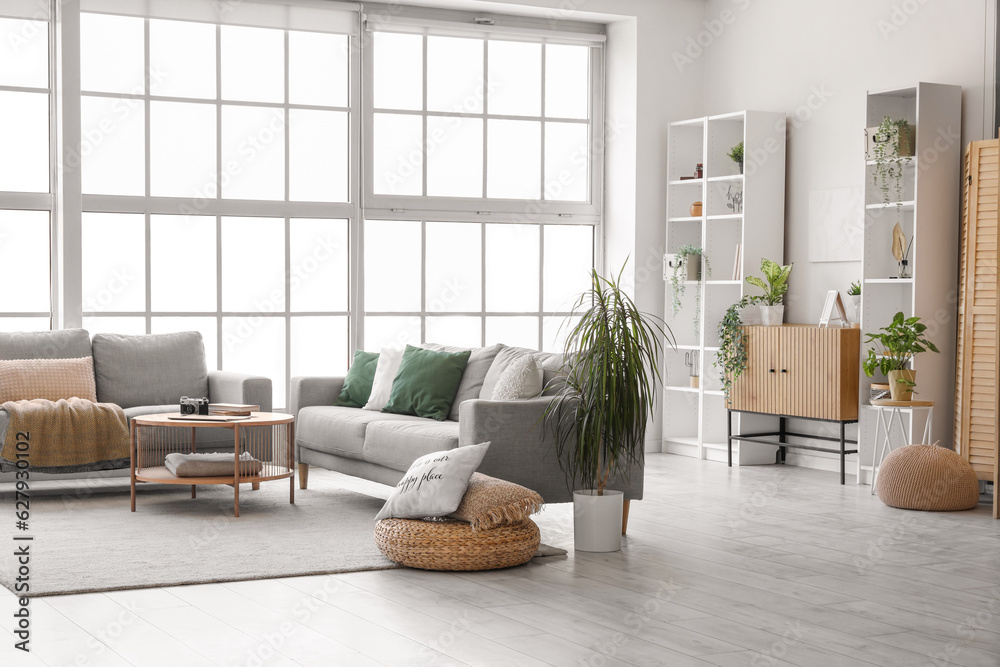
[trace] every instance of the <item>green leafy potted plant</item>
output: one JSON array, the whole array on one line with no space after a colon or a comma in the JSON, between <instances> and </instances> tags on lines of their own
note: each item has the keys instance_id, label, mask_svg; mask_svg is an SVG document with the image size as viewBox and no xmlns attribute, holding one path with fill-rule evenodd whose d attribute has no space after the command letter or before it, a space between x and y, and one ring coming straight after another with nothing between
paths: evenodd
<instances>
[{"instance_id":1,"label":"green leafy potted plant","mask_svg":"<svg viewBox=\"0 0 1000 667\"><path fill-rule=\"evenodd\" d=\"M884 206L891 204L890 193L894 194L897 210L902 207L902 183L903 171L908 158L914 154L913 145L913 135L907 119L892 119L885 115L872 138L872 155L874 163L873 176L873 184L880 189Z\"/></svg>"},{"instance_id":2,"label":"green leafy potted plant","mask_svg":"<svg viewBox=\"0 0 1000 667\"><path fill-rule=\"evenodd\" d=\"M703 261L708 275L712 275L710 263L702 248L696 247L690 244L686 244L677 249L670 262L673 271L670 280L672 288L672 311L675 316L679 313L681 306L681 297L685 291L687 282L696 282L701 280L701 266ZM700 290L698 290L695 299L694 331L696 336L700 333Z\"/></svg>"},{"instance_id":3,"label":"green leafy potted plant","mask_svg":"<svg viewBox=\"0 0 1000 667\"><path fill-rule=\"evenodd\" d=\"M788 278L793 265L783 266L769 259L761 259L761 269L767 281L755 276L746 277L747 282L763 290L762 302L767 305L760 305L761 324L768 325L780 325L783 320L783 299L788 289Z\"/></svg>"},{"instance_id":4,"label":"green leafy potted plant","mask_svg":"<svg viewBox=\"0 0 1000 667\"><path fill-rule=\"evenodd\" d=\"M910 401L916 385L916 370L905 368L916 354L927 351L939 352L938 348L924 336L926 327L917 316L905 318L902 312L897 312L889 326L879 329L880 333L867 334L866 343L876 343L869 349L867 358L863 362L864 371L868 377L872 377L876 370L888 377L892 401Z\"/></svg>"},{"instance_id":5,"label":"green leafy potted plant","mask_svg":"<svg viewBox=\"0 0 1000 667\"><path fill-rule=\"evenodd\" d=\"M549 384L557 392L545 413L545 423L556 433L556 446L560 461L571 480L582 482L583 490L574 490L574 537L576 550L597 552L618 551L621 546L623 492L605 488L616 473L627 477L631 467L642 461L647 420L653 411L656 382L660 380L660 362L664 341L675 347L672 331L659 317L640 311L620 286L621 276L605 278L593 270L591 288L579 297L567 322L575 321L565 343L566 359L565 374Z\"/></svg>"},{"instance_id":6,"label":"green leafy potted plant","mask_svg":"<svg viewBox=\"0 0 1000 667\"><path fill-rule=\"evenodd\" d=\"M850 286L847 292L853 303L855 311L856 321L860 322L861 318L861 286L860 281L853 281Z\"/></svg>"},{"instance_id":7,"label":"green leafy potted plant","mask_svg":"<svg viewBox=\"0 0 1000 667\"><path fill-rule=\"evenodd\" d=\"M744 142L740 141L739 143L732 147L730 152L726 155L738 165L740 173L743 174L744 170Z\"/></svg>"},{"instance_id":8,"label":"green leafy potted plant","mask_svg":"<svg viewBox=\"0 0 1000 667\"><path fill-rule=\"evenodd\" d=\"M746 335L742 328L746 324L752 323L743 321L748 309L753 308L762 301L764 297L747 295L738 302L729 307L718 325L719 347L714 365L721 371L721 380L728 404L732 382L740 376L747 366L748 352L746 346Z\"/></svg>"}]
</instances>

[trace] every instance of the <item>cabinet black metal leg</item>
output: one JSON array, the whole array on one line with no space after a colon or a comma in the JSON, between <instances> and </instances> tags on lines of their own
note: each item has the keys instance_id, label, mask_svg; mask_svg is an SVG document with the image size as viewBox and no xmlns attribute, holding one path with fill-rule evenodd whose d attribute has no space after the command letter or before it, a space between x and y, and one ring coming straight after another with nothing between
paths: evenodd
<instances>
[{"instance_id":1,"label":"cabinet black metal leg","mask_svg":"<svg viewBox=\"0 0 1000 667\"><path fill-rule=\"evenodd\" d=\"M841 421L840 426L840 481L841 485L845 485L845 461L846 457L845 450L845 423Z\"/></svg>"},{"instance_id":2,"label":"cabinet black metal leg","mask_svg":"<svg viewBox=\"0 0 1000 667\"><path fill-rule=\"evenodd\" d=\"M732 468L732 411L727 409L727 436L728 458L728 466Z\"/></svg>"},{"instance_id":3,"label":"cabinet black metal leg","mask_svg":"<svg viewBox=\"0 0 1000 667\"><path fill-rule=\"evenodd\" d=\"M778 441L782 443L786 442L786 421L785 417L779 417L779 437ZM781 464L785 464L786 460L787 450L786 446L780 446L778 452Z\"/></svg>"}]
</instances>

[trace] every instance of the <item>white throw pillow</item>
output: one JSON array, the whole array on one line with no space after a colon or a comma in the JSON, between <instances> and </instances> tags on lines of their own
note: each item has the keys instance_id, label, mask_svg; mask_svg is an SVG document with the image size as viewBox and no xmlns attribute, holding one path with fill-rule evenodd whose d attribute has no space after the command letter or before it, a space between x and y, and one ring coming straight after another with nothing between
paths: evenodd
<instances>
[{"instance_id":1,"label":"white throw pillow","mask_svg":"<svg viewBox=\"0 0 1000 667\"><path fill-rule=\"evenodd\" d=\"M430 453L417 459L410 467L396 487L375 519L440 517L453 513L459 506L468 486L469 480L480 464L490 444L486 443Z\"/></svg>"},{"instance_id":2,"label":"white throw pillow","mask_svg":"<svg viewBox=\"0 0 1000 667\"><path fill-rule=\"evenodd\" d=\"M378 359L371 392L368 400L362 409L376 411L381 411L388 402L391 393L392 385L402 360L403 350L392 348L381 348Z\"/></svg>"},{"instance_id":3,"label":"white throw pillow","mask_svg":"<svg viewBox=\"0 0 1000 667\"><path fill-rule=\"evenodd\" d=\"M503 372L494 387L491 400L514 400L532 398L538 396L543 390L543 369L539 367L533 355L522 355L511 362Z\"/></svg>"}]
</instances>

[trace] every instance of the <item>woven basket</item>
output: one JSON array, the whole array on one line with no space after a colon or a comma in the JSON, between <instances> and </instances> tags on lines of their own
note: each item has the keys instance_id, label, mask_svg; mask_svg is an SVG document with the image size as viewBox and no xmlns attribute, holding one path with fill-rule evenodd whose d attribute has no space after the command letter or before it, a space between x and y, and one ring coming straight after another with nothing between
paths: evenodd
<instances>
[{"instance_id":1,"label":"woven basket","mask_svg":"<svg viewBox=\"0 0 1000 667\"><path fill-rule=\"evenodd\" d=\"M540 545L540 535L537 525L529 519L519 524L472 532L470 523L452 520L440 521L429 521L405 519L384 519L377 523L375 529L375 541L382 553L391 560L402 565L425 570L466 571L490 570L521 565L531 559Z\"/></svg>"},{"instance_id":2,"label":"woven basket","mask_svg":"<svg viewBox=\"0 0 1000 667\"><path fill-rule=\"evenodd\" d=\"M879 469L876 482L876 491L880 499L887 505L898 508L931 511L949 511L975 509L979 500L979 483L974 469L962 456L951 450L939 446L914 444L902 447L891 452L886 458Z\"/></svg>"}]
</instances>

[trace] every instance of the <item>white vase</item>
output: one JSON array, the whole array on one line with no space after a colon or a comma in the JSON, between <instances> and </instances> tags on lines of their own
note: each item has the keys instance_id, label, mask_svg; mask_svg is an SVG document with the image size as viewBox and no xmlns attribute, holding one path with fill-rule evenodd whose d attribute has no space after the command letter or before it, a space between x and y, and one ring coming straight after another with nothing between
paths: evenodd
<instances>
[{"instance_id":1,"label":"white vase","mask_svg":"<svg viewBox=\"0 0 1000 667\"><path fill-rule=\"evenodd\" d=\"M861 295L850 295L855 309L855 321L860 323L862 314L861 307Z\"/></svg>"},{"instance_id":2,"label":"white vase","mask_svg":"<svg viewBox=\"0 0 1000 667\"><path fill-rule=\"evenodd\" d=\"M741 309L738 312L742 325L756 325L760 324L760 306L751 304Z\"/></svg>"},{"instance_id":3,"label":"white vase","mask_svg":"<svg viewBox=\"0 0 1000 667\"><path fill-rule=\"evenodd\" d=\"M598 496L596 490L574 491L574 542L576 550L588 552L613 552L621 550L622 519L624 495L622 491L605 490L603 496Z\"/></svg>"},{"instance_id":4,"label":"white vase","mask_svg":"<svg viewBox=\"0 0 1000 667\"><path fill-rule=\"evenodd\" d=\"M760 323L766 326L777 326L782 324L783 320L783 315L784 305L775 305L771 306L761 305L759 308L761 321Z\"/></svg>"}]
</instances>

